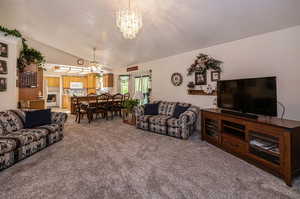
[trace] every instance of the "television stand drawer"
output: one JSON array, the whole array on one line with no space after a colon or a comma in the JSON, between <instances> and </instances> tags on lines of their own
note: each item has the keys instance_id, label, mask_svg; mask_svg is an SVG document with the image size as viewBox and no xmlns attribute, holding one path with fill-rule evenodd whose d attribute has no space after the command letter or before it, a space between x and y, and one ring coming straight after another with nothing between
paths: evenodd
<instances>
[{"instance_id":1,"label":"television stand drawer","mask_svg":"<svg viewBox=\"0 0 300 199\"><path fill-rule=\"evenodd\" d=\"M233 152L240 153L245 153L246 151L246 142L243 141L237 138L231 136L225 135L227 136L223 135L222 136L222 146L226 149Z\"/></svg>"}]
</instances>

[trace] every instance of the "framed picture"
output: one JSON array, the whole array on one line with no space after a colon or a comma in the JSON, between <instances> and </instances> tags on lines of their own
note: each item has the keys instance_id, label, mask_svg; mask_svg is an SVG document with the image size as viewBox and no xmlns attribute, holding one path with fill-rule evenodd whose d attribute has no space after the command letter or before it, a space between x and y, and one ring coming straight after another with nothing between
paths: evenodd
<instances>
[{"instance_id":1,"label":"framed picture","mask_svg":"<svg viewBox=\"0 0 300 199\"><path fill-rule=\"evenodd\" d=\"M216 81L220 80L220 72L218 71L212 71L211 74L211 81Z\"/></svg>"},{"instance_id":2,"label":"framed picture","mask_svg":"<svg viewBox=\"0 0 300 199\"><path fill-rule=\"evenodd\" d=\"M7 58L8 56L8 45L4 43L0 42L0 57L3 57Z\"/></svg>"},{"instance_id":3,"label":"framed picture","mask_svg":"<svg viewBox=\"0 0 300 199\"><path fill-rule=\"evenodd\" d=\"M205 85L207 84L206 73L196 72L195 75L195 85Z\"/></svg>"},{"instance_id":4,"label":"framed picture","mask_svg":"<svg viewBox=\"0 0 300 199\"><path fill-rule=\"evenodd\" d=\"M7 89L7 85L6 78L0 78L0 92L6 91Z\"/></svg>"},{"instance_id":5,"label":"framed picture","mask_svg":"<svg viewBox=\"0 0 300 199\"><path fill-rule=\"evenodd\" d=\"M0 74L7 74L7 62L3 60L0 60Z\"/></svg>"}]
</instances>

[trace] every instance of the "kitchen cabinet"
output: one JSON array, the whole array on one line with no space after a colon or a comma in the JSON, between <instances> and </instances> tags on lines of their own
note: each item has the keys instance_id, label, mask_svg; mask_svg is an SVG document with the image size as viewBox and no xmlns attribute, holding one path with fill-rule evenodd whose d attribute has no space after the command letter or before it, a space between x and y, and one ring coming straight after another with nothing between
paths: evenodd
<instances>
[{"instance_id":1,"label":"kitchen cabinet","mask_svg":"<svg viewBox=\"0 0 300 199\"><path fill-rule=\"evenodd\" d=\"M63 103L62 104L63 108L71 110L70 109L71 105L70 101L70 97L66 95L63 95Z\"/></svg>"},{"instance_id":2,"label":"kitchen cabinet","mask_svg":"<svg viewBox=\"0 0 300 199\"><path fill-rule=\"evenodd\" d=\"M87 77L87 88L90 89L96 89L96 76L98 76L94 73L90 73L92 74L88 74Z\"/></svg>"},{"instance_id":3,"label":"kitchen cabinet","mask_svg":"<svg viewBox=\"0 0 300 199\"><path fill-rule=\"evenodd\" d=\"M87 88L88 87L87 80L87 76L63 76L63 88L67 88L66 89L70 88L70 83L73 82L82 82L83 84L83 88Z\"/></svg>"},{"instance_id":4,"label":"kitchen cabinet","mask_svg":"<svg viewBox=\"0 0 300 199\"><path fill-rule=\"evenodd\" d=\"M48 82L48 87L59 87L60 85L60 78L58 77L46 77L46 79Z\"/></svg>"},{"instance_id":5,"label":"kitchen cabinet","mask_svg":"<svg viewBox=\"0 0 300 199\"><path fill-rule=\"evenodd\" d=\"M105 88L109 87L113 87L113 74L111 73L107 74L104 74L103 77L103 87Z\"/></svg>"}]
</instances>

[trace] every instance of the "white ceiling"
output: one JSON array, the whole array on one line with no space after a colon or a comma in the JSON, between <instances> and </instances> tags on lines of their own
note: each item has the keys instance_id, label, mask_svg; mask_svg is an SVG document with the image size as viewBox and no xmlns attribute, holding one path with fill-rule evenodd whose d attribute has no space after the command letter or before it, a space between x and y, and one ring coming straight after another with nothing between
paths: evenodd
<instances>
[{"instance_id":1,"label":"white ceiling","mask_svg":"<svg viewBox=\"0 0 300 199\"><path fill-rule=\"evenodd\" d=\"M128 0L0 0L0 24L20 30L25 35L38 41L85 59L92 59L92 48L97 47L97 59L104 64L115 67L139 63L217 44L235 40L300 24L300 0L159 0L136 0L143 13L144 27L135 40L125 40L115 25L115 11Z\"/></svg>"}]
</instances>

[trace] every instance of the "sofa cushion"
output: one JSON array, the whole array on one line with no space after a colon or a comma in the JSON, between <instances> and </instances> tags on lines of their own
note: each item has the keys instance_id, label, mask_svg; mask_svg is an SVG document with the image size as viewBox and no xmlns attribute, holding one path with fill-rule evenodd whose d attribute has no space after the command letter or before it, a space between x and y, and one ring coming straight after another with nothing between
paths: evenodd
<instances>
[{"instance_id":1,"label":"sofa cushion","mask_svg":"<svg viewBox=\"0 0 300 199\"><path fill-rule=\"evenodd\" d=\"M172 116L175 109L175 107L177 103L173 102L161 102L159 105L159 114L162 115Z\"/></svg>"},{"instance_id":2,"label":"sofa cushion","mask_svg":"<svg viewBox=\"0 0 300 199\"><path fill-rule=\"evenodd\" d=\"M167 122L167 125L171 127L179 127L179 121L181 121L177 118L173 117L171 118L169 118Z\"/></svg>"},{"instance_id":3,"label":"sofa cushion","mask_svg":"<svg viewBox=\"0 0 300 199\"><path fill-rule=\"evenodd\" d=\"M147 115L158 115L158 112L159 104L155 103L157 104L146 104L144 110L144 114Z\"/></svg>"},{"instance_id":4,"label":"sofa cushion","mask_svg":"<svg viewBox=\"0 0 300 199\"><path fill-rule=\"evenodd\" d=\"M174 111L173 116L173 117L178 118L179 118L181 114L185 112L189 107L185 107L177 104Z\"/></svg>"},{"instance_id":5,"label":"sofa cushion","mask_svg":"<svg viewBox=\"0 0 300 199\"><path fill-rule=\"evenodd\" d=\"M4 128L3 127L1 119L0 122L0 136L7 134L4 132L6 132Z\"/></svg>"},{"instance_id":6,"label":"sofa cushion","mask_svg":"<svg viewBox=\"0 0 300 199\"><path fill-rule=\"evenodd\" d=\"M25 128L32 128L40 126L45 125L51 124L51 109L45 109L45 110L27 111L26 114L25 124Z\"/></svg>"},{"instance_id":7,"label":"sofa cushion","mask_svg":"<svg viewBox=\"0 0 300 199\"><path fill-rule=\"evenodd\" d=\"M141 115L143 116L139 116L138 119L139 120L144 122L148 122L150 117L153 117L153 115Z\"/></svg>"},{"instance_id":8,"label":"sofa cushion","mask_svg":"<svg viewBox=\"0 0 300 199\"><path fill-rule=\"evenodd\" d=\"M0 138L0 153L1 155L12 151L16 149L16 141L12 139Z\"/></svg>"},{"instance_id":9,"label":"sofa cushion","mask_svg":"<svg viewBox=\"0 0 300 199\"><path fill-rule=\"evenodd\" d=\"M46 130L50 133L54 133L58 131L59 131L60 127L59 124L55 123L51 124L50 124L37 127L38 129L42 129Z\"/></svg>"},{"instance_id":10,"label":"sofa cushion","mask_svg":"<svg viewBox=\"0 0 300 199\"><path fill-rule=\"evenodd\" d=\"M0 112L0 119L2 123L2 126L5 132L5 134L20 130L20 129L24 128L24 125L22 120L14 111L10 110L6 111Z\"/></svg>"},{"instance_id":11,"label":"sofa cushion","mask_svg":"<svg viewBox=\"0 0 300 199\"><path fill-rule=\"evenodd\" d=\"M167 120L171 118L171 116L163 115L156 115L158 116L153 116L149 118L149 122L152 124L165 125L167 124Z\"/></svg>"},{"instance_id":12,"label":"sofa cushion","mask_svg":"<svg viewBox=\"0 0 300 199\"><path fill-rule=\"evenodd\" d=\"M23 146L29 144L42 138L43 137L47 136L48 132L47 130L43 129L21 129L21 130L10 133L5 136L5 138L8 138L13 139L17 142L17 146ZM2 136L1 138L3 138Z\"/></svg>"}]
</instances>

